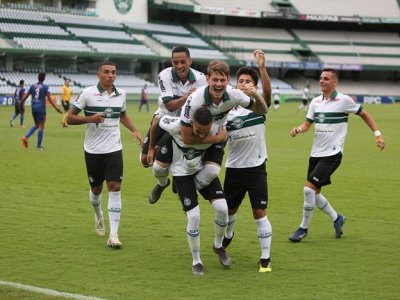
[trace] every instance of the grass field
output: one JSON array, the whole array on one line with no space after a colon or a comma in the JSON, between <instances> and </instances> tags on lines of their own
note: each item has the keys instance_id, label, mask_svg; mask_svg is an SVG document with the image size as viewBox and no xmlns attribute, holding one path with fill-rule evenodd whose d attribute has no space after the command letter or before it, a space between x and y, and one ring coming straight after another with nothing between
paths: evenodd
<instances>
[{"instance_id":1,"label":"grass field","mask_svg":"<svg viewBox=\"0 0 400 300\"><path fill-rule=\"evenodd\" d=\"M280 112L270 112L267 123L269 194L269 218L273 227L273 234L271 256L273 272L268 274L258 274L259 247L249 202L243 204L239 212L234 241L228 249L233 262L231 269L223 270L211 248L213 237L213 211L207 201L201 201L201 235L202 257L206 270L205 277L194 277L191 272L191 258L185 234L186 220L177 197L168 188L159 203L150 206L147 199L149 192L155 183L150 170L141 168L138 160L140 149L131 139L127 130L122 129L124 149L123 207L119 235L124 247L120 251L106 248L106 237L95 236L93 214L88 199L88 185L82 149L85 126L60 127L60 116L50 107L47 120L44 141L45 152L35 151L36 133L30 140L30 149L23 149L20 139L32 124L29 107L26 117L26 129L8 127L8 121L13 111L11 107L0 107L0 281L16 282L37 287L113 300L142 299L399 299L400 257L400 105L366 105L365 109L374 115L388 147L382 152L377 150L372 133L358 116L351 116L342 165L332 178L333 184L324 189L324 194L335 208L347 217L343 237L336 241L331 220L319 211L315 211L308 237L299 244L291 244L287 238L298 226L301 219L303 200L302 192L312 140L312 132L293 138L288 135L289 129L303 121L305 114L296 112L297 104L291 103L281 106ZM61 298L22 290L0 284L0 299L57 299ZM127 111L144 136L152 115L137 112L137 105L130 104ZM106 193L103 197L103 209L106 217L107 197Z\"/></svg>"}]
</instances>

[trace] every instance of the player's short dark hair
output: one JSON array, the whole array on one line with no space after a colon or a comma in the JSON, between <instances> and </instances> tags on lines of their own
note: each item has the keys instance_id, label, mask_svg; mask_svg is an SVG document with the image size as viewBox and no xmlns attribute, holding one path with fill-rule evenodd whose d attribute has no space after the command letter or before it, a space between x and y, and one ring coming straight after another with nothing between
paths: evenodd
<instances>
[{"instance_id":1,"label":"player's short dark hair","mask_svg":"<svg viewBox=\"0 0 400 300\"><path fill-rule=\"evenodd\" d=\"M20 80L19 84L22 85L24 85L24 80Z\"/></svg>"},{"instance_id":2,"label":"player's short dark hair","mask_svg":"<svg viewBox=\"0 0 400 300\"><path fill-rule=\"evenodd\" d=\"M99 65L99 70L100 70L102 66L108 65L115 66L116 68L116 64L114 62L110 61L106 61L102 63Z\"/></svg>"},{"instance_id":3,"label":"player's short dark hair","mask_svg":"<svg viewBox=\"0 0 400 300\"><path fill-rule=\"evenodd\" d=\"M218 73L223 75L230 76L230 70L229 65L222 61L218 60L213 60L209 62L207 69L207 75L210 76L211 76L212 73Z\"/></svg>"},{"instance_id":4,"label":"player's short dark hair","mask_svg":"<svg viewBox=\"0 0 400 300\"><path fill-rule=\"evenodd\" d=\"M337 78L335 79L339 79L339 77L338 73L335 69L331 68L325 68L321 71L324 72L330 72Z\"/></svg>"},{"instance_id":5,"label":"player's short dark hair","mask_svg":"<svg viewBox=\"0 0 400 300\"><path fill-rule=\"evenodd\" d=\"M209 109L205 107L200 107L195 111L193 116L193 120L202 125L208 125L213 122L213 117Z\"/></svg>"},{"instance_id":6,"label":"player's short dark hair","mask_svg":"<svg viewBox=\"0 0 400 300\"><path fill-rule=\"evenodd\" d=\"M253 84L256 85L258 84L258 74L256 70L250 67L240 67L236 74L238 80L242 74L245 74L251 76L252 80L253 80Z\"/></svg>"},{"instance_id":7,"label":"player's short dark hair","mask_svg":"<svg viewBox=\"0 0 400 300\"><path fill-rule=\"evenodd\" d=\"M190 57L190 52L188 48L184 46L177 46L172 49L172 57L174 53L179 53L183 52L186 53L187 57Z\"/></svg>"},{"instance_id":8,"label":"player's short dark hair","mask_svg":"<svg viewBox=\"0 0 400 300\"><path fill-rule=\"evenodd\" d=\"M38 75L38 80L40 81L44 81L46 76L46 73L44 72L39 72Z\"/></svg>"}]
</instances>

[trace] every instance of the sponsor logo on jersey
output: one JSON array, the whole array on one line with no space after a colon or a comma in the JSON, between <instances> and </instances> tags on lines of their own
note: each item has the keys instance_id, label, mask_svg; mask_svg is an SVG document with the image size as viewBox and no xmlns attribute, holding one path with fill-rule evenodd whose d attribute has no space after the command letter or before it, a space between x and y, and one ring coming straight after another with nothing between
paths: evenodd
<instances>
[{"instance_id":1,"label":"sponsor logo on jersey","mask_svg":"<svg viewBox=\"0 0 400 300\"><path fill-rule=\"evenodd\" d=\"M188 120L190 117L191 103L192 97L190 96L187 100L184 113L184 118L185 116Z\"/></svg>"},{"instance_id":2,"label":"sponsor logo on jersey","mask_svg":"<svg viewBox=\"0 0 400 300\"><path fill-rule=\"evenodd\" d=\"M159 87L161 91L161 92L165 92L166 90L165 86L164 85L163 80L161 80L160 76L158 76L159 86Z\"/></svg>"}]
</instances>

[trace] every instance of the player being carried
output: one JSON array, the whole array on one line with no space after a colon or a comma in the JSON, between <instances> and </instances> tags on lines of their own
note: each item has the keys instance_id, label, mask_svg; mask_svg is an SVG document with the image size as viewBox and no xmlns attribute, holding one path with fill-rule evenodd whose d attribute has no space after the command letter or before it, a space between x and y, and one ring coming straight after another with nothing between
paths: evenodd
<instances>
[{"instance_id":1,"label":"player being carried","mask_svg":"<svg viewBox=\"0 0 400 300\"><path fill-rule=\"evenodd\" d=\"M253 83L248 83L243 87L243 91L234 88L228 85L230 78L230 71L229 67L224 61L214 60L208 64L207 73L207 79L208 85L197 89L194 93L192 93L182 108L181 113L181 127L180 127L182 138L185 144L190 145L200 143L195 135L190 121L195 111L201 107L207 107L213 116L213 122L218 126L225 126L227 121L227 116L230 110L238 105L251 110L259 114L263 114L267 112L267 107L263 97L259 95ZM225 142L221 141L215 144L206 151L204 168L195 176L195 183L197 190L200 190L208 185L218 176L223 158ZM152 202L156 202L160 197L163 190L161 185L157 184L153 189L149 198ZM153 168L153 172L156 178L162 178L168 170L164 168ZM200 141L205 144L214 143L213 137L209 136Z\"/></svg>"}]
</instances>

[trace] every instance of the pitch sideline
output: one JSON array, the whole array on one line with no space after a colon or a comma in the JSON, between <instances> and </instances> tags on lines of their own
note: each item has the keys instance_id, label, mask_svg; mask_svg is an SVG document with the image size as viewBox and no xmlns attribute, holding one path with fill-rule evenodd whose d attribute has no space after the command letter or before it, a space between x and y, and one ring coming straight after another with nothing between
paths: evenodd
<instances>
[{"instance_id":1,"label":"pitch sideline","mask_svg":"<svg viewBox=\"0 0 400 300\"><path fill-rule=\"evenodd\" d=\"M0 285L10 286L15 288L44 294L52 296L57 296L71 299L84 300L107 300L105 299L90 296L86 296L78 294L69 293L61 292L54 290L27 285L15 282L9 282L0 280Z\"/></svg>"}]
</instances>

